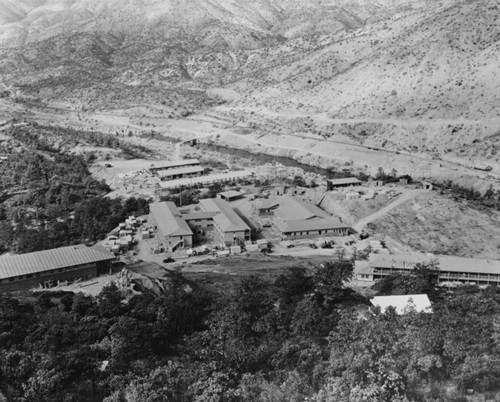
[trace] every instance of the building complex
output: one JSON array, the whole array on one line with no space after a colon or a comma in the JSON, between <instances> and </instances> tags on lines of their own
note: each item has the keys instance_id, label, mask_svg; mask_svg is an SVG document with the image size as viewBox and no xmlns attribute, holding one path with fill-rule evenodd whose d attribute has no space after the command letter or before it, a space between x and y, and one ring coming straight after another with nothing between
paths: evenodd
<instances>
[{"instance_id":1,"label":"building complex","mask_svg":"<svg viewBox=\"0 0 500 402\"><path fill-rule=\"evenodd\" d=\"M213 220L214 225L213 226L216 239L221 243L228 245L244 242L250 240L251 236L251 231L249 226L244 221L227 202L221 199L204 199L199 202L204 212L211 213L215 213Z\"/></svg>"},{"instance_id":2,"label":"building complex","mask_svg":"<svg viewBox=\"0 0 500 402\"><path fill-rule=\"evenodd\" d=\"M174 251L179 248L191 247L193 243L193 233L186 220L182 218L181 213L173 202L159 202L150 204L150 220L156 232L159 239L168 251Z\"/></svg>"},{"instance_id":3,"label":"building complex","mask_svg":"<svg viewBox=\"0 0 500 402\"><path fill-rule=\"evenodd\" d=\"M288 195L284 195L266 200L256 205L259 215L270 217L276 228L281 232L282 236L292 238L324 235L339 236L347 236L350 232L350 227L324 211L320 208L297 197Z\"/></svg>"}]
</instances>

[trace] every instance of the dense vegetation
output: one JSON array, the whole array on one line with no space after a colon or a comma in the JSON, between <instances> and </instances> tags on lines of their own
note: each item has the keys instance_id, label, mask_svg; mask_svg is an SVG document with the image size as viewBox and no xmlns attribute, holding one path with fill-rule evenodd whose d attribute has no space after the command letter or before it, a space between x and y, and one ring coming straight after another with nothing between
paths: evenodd
<instances>
[{"instance_id":1,"label":"dense vegetation","mask_svg":"<svg viewBox=\"0 0 500 402\"><path fill-rule=\"evenodd\" d=\"M340 260L318 267L311 273L301 269L291 269L270 282L255 276L244 277L233 291L203 288L187 281L178 275L169 276L169 290L162 296L155 296L146 291L125 302L119 290L111 285L96 299L81 294L41 295L31 302L20 302L6 296L0 297L0 392L7 401L126 401L149 402L162 401L265 402L314 401L466 401L464 395L473 393L498 398L500 389L500 372L497 319L500 305L500 293L495 287L484 291L469 286L451 293L433 292L433 314L411 313L401 316L394 313L369 312L366 299L344 286L352 271L352 262ZM433 270L422 266L417 276L421 281L406 290L419 291L435 286ZM388 282L404 283L404 278L388 278Z\"/></svg>"},{"instance_id":2,"label":"dense vegetation","mask_svg":"<svg viewBox=\"0 0 500 402\"><path fill-rule=\"evenodd\" d=\"M19 252L27 252L62 246L82 242L92 241L102 238L128 216L132 214L143 214L148 212L148 200L131 198L126 200L117 199L113 200L103 197L109 190L107 185L94 179L88 170L88 166L92 158L88 156L70 154L61 147L61 141L71 144L72 137L82 132L71 130L54 129L49 136L47 127L40 129L36 126L22 126L10 130L11 139L0 145L0 153L7 156L0 165L0 252L12 250ZM90 133L87 139L91 142L94 134ZM56 148L57 139L63 137L60 142ZM120 146L120 142L109 144Z\"/></svg>"}]
</instances>

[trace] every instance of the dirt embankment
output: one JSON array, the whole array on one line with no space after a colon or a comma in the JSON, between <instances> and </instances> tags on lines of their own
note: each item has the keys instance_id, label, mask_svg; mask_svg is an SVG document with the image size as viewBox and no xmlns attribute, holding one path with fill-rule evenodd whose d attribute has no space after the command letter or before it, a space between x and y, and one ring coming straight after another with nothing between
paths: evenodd
<instances>
[{"instance_id":1,"label":"dirt embankment","mask_svg":"<svg viewBox=\"0 0 500 402\"><path fill-rule=\"evenodd\" d=\"M376 232L382 233L401 242L419 251L437 254L445 254L479 258L500 259L500 213L490 210L480 211L469 207L463 203L458 203L451 199L433 192L423 194L391 211L379 219L374 221Z\"/></svg>"}]
</instances>

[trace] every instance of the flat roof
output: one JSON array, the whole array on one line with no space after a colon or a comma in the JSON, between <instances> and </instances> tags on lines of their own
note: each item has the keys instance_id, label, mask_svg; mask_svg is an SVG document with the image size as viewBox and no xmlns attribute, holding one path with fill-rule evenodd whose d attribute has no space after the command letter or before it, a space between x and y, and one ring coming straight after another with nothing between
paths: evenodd
<instances>
[{"instance_id":1,"label":"flat roof","mask_svg":"<svg viewBox=\"0 0 500 402\"><path fill-rule=\"evenodd\" d=\"M187 235L185 236L193 235L193 233L184 219L181 218L181 215L178 209L174 203L169 201L170 202L162 202L152 203L149 205L151 213L157 223L159 229L163 235L170 236L180 236Z\"/></svg>"},{"instance_id":2,"label":"flat roof","mask_svg":"<svg viewBox=\"0 0 500 402\"><path fill-rule=\"evenodd\" d=\"M233 190L229 190L224 192L219 193L219 195L221 195L227 198L239 197L244 195L244 193L237 191Z\"/></svg>"},{"instance_id":3,"label":"flat roof","mask_svg":"<svg viewBox=\"0 0 500 402\"><path fill-rule=\"evenodd\" d=\"M272 198L271 202L277 202L279 205L275 213L277 215L282 219L286 221L289 220L302 220L316 218L325 218L331 216L320 208L299 198L288 195L281 196Z\"/></svg>"},{"instance_id":4,"label":"flat roof","mask_svg":"<svg viewBox=\"0 0 500 402\"><path fill-rule=\"evenodd\" d=\"M253 171L235 171L233 172L223 173L211 175L197 177L177 179L159 183L160 187L164 189L174 189L182 187L186 187L195 185L199 185L210 184L218 182L229 181L235 179L246 177L249 177L253 175Z\"/></svg>"},{"instance_id":5,"label":"flat roof","mask_svg":"<svg viewBox=\"0 0 500 402\"><path fill-rule=\"evenodd\" d=\"M431 313L432 309L431 302L426 294L415 294L413 295L402 295L380 296L376 296L372 299L370 301L373 305L380 308L383 313L390 307L394 307L397 314L401 315L411 311Z\"/></svg>"},{"instance_id":6,"label":"flat roof","mask_svg":"<svg viewBox=\"0 0 500 402\"><path fill-rule=\"evenodd\" d=\"M200 161L197 159L184 159L186 160L168 161L159 161L152 163L149 169L152 170L170 169L178 167L186 166L191 165L199 165Z\"/></svg>"},{"instance_id":7,"label":"flat roof","mask_svg":"<svg viewBox=\"0 0 500 402\"><path fill-rule=\"evenodd\" d=\"M229 203L221 199L200 199L200 204L206 212L217 212L213 219L224 232L244 231L251 230L248 226L238 214L231 207Z\"/></svg>"},{"instance_id":8,"label":"flat roof","mask_svg":"<svg viewBox=\"0 0 500 402\"><path fill-rule=\"evenodd\" d=\"M410 255L397 254L395 255L376 255L370 262L370 266L374 268L383 268L412 269L418 263L429 263L433 261L439 262L439 271L474 273L496 274L500 275L500 260L478 259L442 255L436 256L418 255L420 254Z\"/></svg>"},{"instance_id":9,"label":"flat roof","mask_svg":"<svg viewBox=\"0 0 500 402\"><path fill-rule=\"evenodd\" d=\"M114 260L115 256L102 247L87 247L84 245L78 245L52 249L17 255L13 254L5 254L0 257L0 279L4 279L29 274L40 273L56 269L104 261Z\"/></svg>"},{"instance_id":10,"label":"flat roof","mask_svg":"<svg viewBox=\"0 0 500 402\"><path fill-rule=\"evenodd\" d=\"M343 223L339 220L335 218L319 218L321 219L292 220L286 221L282 223L276 222L282 232L290 232L313 231L319 230L342 229L346 229L350 226Z\"/></svg>"},{"instance_id":11,"label":"flat roof","mask_svg":"<svg viewBox=\"0 0 500 402\"><path fill-rule=\"evenodd\" d=\"M174 168L163 170L161 170L157 172L160 177L171 176L182 174L197 173L203 172L204 168L200 166L186 166L184 167Z\"/></svg>"},{"instance_id":12,"label":"flat roof","mask_svg":"<svg viewBox=\"0 0 500 402\"><path fill-rule=\"evenodd\" d=\"M361 183L361 179L360 181L359 179L354 177L350 177L350 178L329 179L327 181L331 183L333 185L354 184L358 184Z\"/></svg>"}]
</instances>

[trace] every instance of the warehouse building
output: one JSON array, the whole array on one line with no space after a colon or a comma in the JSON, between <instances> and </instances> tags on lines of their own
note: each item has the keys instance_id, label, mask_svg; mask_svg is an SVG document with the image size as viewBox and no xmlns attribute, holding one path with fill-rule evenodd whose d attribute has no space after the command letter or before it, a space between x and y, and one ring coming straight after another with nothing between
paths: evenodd
<instances>
[{"instance_id":1,"label":"warehouse building","mask_svg":"<svg viewBox=\"0 0 500 402\"><path fill-rule=\"evenodd\" d=\"M51 281L55 282L94 277L98 275L111 273L111 262L115 259L115 255L100 247L88 247L84 245L77 245L17 255L7 254L0 256L0 287L5 289L14 290L38 286Z\"/></svg>"},{"instance_id":2,"label":"warehouse building","mask_svg":"<svg viewBox=\"0 0 500 402\"><path fill-rule=\"evenodd\" d=\"M297 237L324 236L328 235L340 237L349 235L350 231L350 227L344 224L335 218L324 218L320 219L316 218L317 219L306 219L282 221L276 221L276 225L284 236L297 238Z\"/></svg>"},{"instance_id":3,"label":"warehouse building","mask_svg":"<svg viewBox=\"0 0 500 402\"><path fill-rule=\"evenodd\" d=\"M255 206L259 213L259 216L269 216L273 218L273 223L280 231L283 236L296 238L299 237L322 236L328 235L333 236L347 236L350 232L350 227L332 216L317 206L294 196L286 195L259 202Z\"/></svg>"},{"instance_id":4,"label":"warehouse building","mask_svg":"<svg viewBox=\"0 0 500 402\"><path fill-rule=\"evenodd\" d=\"M216 213L213 218L215 239L219 242L229 246L242 243L246 241L250 240L250 228L226 201L219 199L204 199L200 201L201 208L206 212Z\"/></svg>"},{"instance_id":5,"label":"warehouse building","mask_svg":"<svg viewBox=\"0 0 500 402\"><path fill-rule=\"evenodd\" d=\"M203 176L204 168L200 166L185 166L187 167L182 167L164 170L156 171L156 175L163 181L186 178Z\"/></svg>"},{"instance_id":6,"label":"warehouse building","mask_svg":"<svg viewBox=\"0 0 500 402\"><path fill-rule=\"evenodd\" d=\"M177 169L181 168L199 166L201 162L197 159L185 159L187 160L169 161L157 162L151 165L149 170L152 175L157 175L162 172L173 169Z\"/></svg>"},{"instance_id":7,"label":"warehouse building","mask_svg":"<svg viewBox=\"0 0 500 402\"><path fill-rule=\"evenodd\" d=\"M189 226L183 218L179 210L173 202L158 202L150 204L150 221L157 232L158 237L166 248L168 250L172 252L180 248L192 247L193 243L193 233Z\"/></svg>"},{"instance_id":8,"label":"warehouse building","mask_svg":"<svg viewBox=\"0 0 500 402\"><path fill-rule=\"evenodd\" d=\"M208 186L217 183L228 183L243 179L252 177L254 173L250 171L234 171L232 172L222 173L197 177L184 178L167 181L163 181L159 183L158 196L171 191L201 186Z\"/></svg>"},{"instance_id":9,"label":"warehouse building","mask_svg":"<svg viewBox=\"0 0 500 402\"><path fill-rule=\"evenodd\" d=\"M361 185L362 184L361 180L358 179L354 177L353 177L348 178L334 179L327 180L327 191L331 191L335 189L342 188L357 186Z\"/></svg>"},{"instance_id":10,"label":"warehouse building","mask_svg":"<svg viewBox=\"0 0 500 402\"><path fill-rule=\"evenodd\" d=\"M433 257L425 255L405 255L401 254L391 255L371 254L369 261L356 261L356 275L358 280L365 281L374 281L378 280L394 273L403 272L409 272L419 263L428 264L434 262L438 262L439 272L439 283L444 286L448 286L452 287L461 284L468 284L482 286L493 285L500 286L500 261L494 260L475 259L450 256L437 256Z\"/></svg>"}]
</instances>

